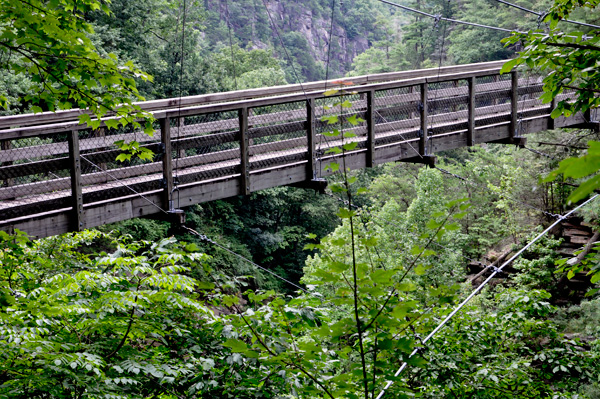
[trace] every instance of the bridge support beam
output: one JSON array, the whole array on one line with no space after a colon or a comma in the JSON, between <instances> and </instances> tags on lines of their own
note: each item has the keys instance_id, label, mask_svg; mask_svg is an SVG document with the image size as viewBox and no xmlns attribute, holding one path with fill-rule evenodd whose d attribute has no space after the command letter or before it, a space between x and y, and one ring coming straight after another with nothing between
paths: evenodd
<instances>
[{"instance_id":1,"label":"bridge support beam","mask_svg":"<svg viewBox=\"0 0 600 399\"><path fill-rule=\"evenodd\" d=\"M321 179L317 179L307 180L291 184L288 186L297 188L308 189L312 189L320 193L320 194L324 194L328 183L326 179Z\"/></svg>"},{"instance_id":2,"label":"bridge support beam","mask_svg":"<svg viewBox=\"0 0 600 399\"><path fill-rule=\"evenodd\" d=\"M85 229L85 217L83 207L83 201L81 179L81 163L79 145L79 131L75 130L69 132L68 140L69 152L69 164L71 184L71 189L72 219L70 228L74 231L81 231Z\"/></svg>"},{"instance_id":3,"label":"bridge support beam","mask_svg":"<svg viewBox=\"0 0 600 399\"><path fill-rule=\"evenodd\" d=\"M399 162L415 163L420 164L424 164L430 167L434 168L436 163L436 156L430 155L425 155L421 157L419 156L402 159Z\"/></svg>"},{"instance_id":4,"label":"bridge support beam","mask_svg":"<svg viewBox=\"0 0 600 399\"><path fill-rule=\"evenodd\" d=\"M489 141L489 143L500 144L504 144L515 145L519 147L519 148L523 148L525 147L527 142L527 138L525 137L509 137L507 138L501 139L499 140Z\"/></svg>"}]
</instances>

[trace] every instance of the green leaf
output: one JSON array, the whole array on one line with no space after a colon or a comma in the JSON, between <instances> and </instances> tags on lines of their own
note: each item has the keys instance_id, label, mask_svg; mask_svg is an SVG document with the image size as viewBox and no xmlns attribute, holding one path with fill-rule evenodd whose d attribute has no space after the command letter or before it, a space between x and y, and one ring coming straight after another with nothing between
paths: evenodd
<instances>
[{"instance_id":1,"label":"green leaf","mask_svg":"<svg viewBox=\"0 0 600 399\"><path fill-rule=\"evenodd\" d=\"M417 276L421 276L425 274L428 269L428 268L421 264L420 264L416 266L414 270L415 270L415 273Z\"/></svg>"},{"instance_id":2,"label":"green leaf","mask_svg":"<svg viewBox=\"0 0 600 399\"><path fill-rule=\"evenodd\" d=\"M346 151L351 151L355 149L357 147L358 143L359 142L351 142L343 145L343 149Z\"/></svg>"},{"instance_id":3,"label":"green leaf","mask_svg":"<svg viewBox=\"0 0 600 399\"><path fill-rule=\"evenodd\" d=\"M397 285L397 290L401 292L408 292L415 291L417 288L418 287L414 284L410 282L404 282Z\"/></svg>"},{"instance_id":4,"label":"green leaf","mask_svg":"<svg viewBox=\"0 0 600 399\"><path fill-rule=\"evenodd\" d=\"M391 278L396 272L395 270L390 270L378 269L371 273L370 277L373 282L378 284L389 283L389 282Z\"/></svg>"},{"instance_id":5,"label":"green leaf","mask_svg":"<svg viewBox=\"0 0 600 399\"><path fill-rule=\"evenodd\" d=\"M225 341L222 345L229 348L234 352L240 353L244 353L248 351L248 345L244 342L238 339L230 338Z\"/></svg>"},{"instance_id":6,"label":"green leaf","mask_svg":"<svg viewBox=\"0 0 600 399\"><path fill-rule=\"evenodd\" d=\"M521 63L521 62L520 58L514 58L504 63L500 71L500 74L503 74L509 72L516 66Z\"/></svg>"},{"instance_id":7,"label":"green leaf","mask_svg":"<svg viewBox=\"0 0 600 399\"><path fill-rule=\"evenodd\" d=\"M105 125L110 129L114 129L118 128L119 124L119 121L115 119L108 119L104 121Z\"/></svg>"},{"instance_id":8,"label":"green leaf","mask_svg":"<svg viewBox=\"0 0 600 399\"><path fill-rule=\"evenodd\" d=\"M329 89L322 94L325 96L331 96L337 94L339 91L339 89Z\"/></svg>"},{"instance_id":9,"label":"green leaf","mask_svg":"<svg viewBox=\"0 0 600 399\"><path fill-rule=\"evenodd\" d=\"M339 119L337 115L325 115L321 117L321 121L323 122L327 122L328 126L329 125L335 124L339 122Z\"/></svg>"},{"instance_id":10,"label":"green leaf","mask_svg":"<svg viewBox=\"0 0 600 399\"><path fill-rule=\"evenodd\" d=\"M336 215L340 218L344 219L345 218L350 218L355 216L356 215L356 211L350 210L346 208L340 208L337 213Z\"/></svg>"}]
</instances>

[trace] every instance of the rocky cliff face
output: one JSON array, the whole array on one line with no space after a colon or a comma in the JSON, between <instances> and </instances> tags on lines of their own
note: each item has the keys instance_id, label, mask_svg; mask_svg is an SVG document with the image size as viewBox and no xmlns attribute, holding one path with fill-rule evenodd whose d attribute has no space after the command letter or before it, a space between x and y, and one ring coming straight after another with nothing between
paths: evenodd
<instances>
[{"instance_id":1,"label":"rocky cliff face","mask_svg":"<svg viewBox=\"0 0 600 399\"><path fill-rule=\"evenodd\" d=\"M331 22L331 18L318 15L308 7L286 7L286 1L275 1L266 2L274 19L277 18L284 28L288 31L300 33L308 42L314 59L323 63L327 62L328 51L330 38ZM350 40L346 31L339 21L334 21L333 31L331 35L331 48L330 63L333 62L339 66L338 73L343 74L350 66L354 57L366 50L369 46L368 40L364 37L356 37ZM286 24L285 25L285 21L290 21Z\"/></svg>"},{"instance_id":2,"label":"rocky cliff face","mask_svg":"<svg viewBox=\"0 0 600 399\"><path fill-rule=\"evenodd\" d=\"M327 63L331 25L331 8L320 5L318 1L286 0L266 0L265 2L273 21L276 25L288 51L293 50L295 59L299 56L298 52L308 51L311 58L323 67ZM273 29L262 0L248 1L241 0L231 1L227 5L225 0L204 0L207 10L218 13L222 23L226 23L228 17L237 39L244 45L253 48L273 48L281 50L279 37ZM348 21L343 16L338 3L334 20L330 58L330 77L341 76L348 71L354 58L368 48L367 28L363 26L353 27L354 34L350 35L346 28ZM279 51L278 57L283 59L286 55ZM356 34L357 29L362 33Z\"/></svg>"}]
</instances>

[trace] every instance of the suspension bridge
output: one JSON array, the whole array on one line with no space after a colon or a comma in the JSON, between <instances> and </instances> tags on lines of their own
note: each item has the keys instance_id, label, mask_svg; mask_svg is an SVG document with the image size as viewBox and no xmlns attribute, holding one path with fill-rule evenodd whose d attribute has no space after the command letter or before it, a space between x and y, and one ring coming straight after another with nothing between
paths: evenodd
<instances>
[{"instance_id":1,"label":"suspension bridge","mask_svg":"<svg viewBox=\"0 0 600 399\"><path fill-rule=\"evenodd\" d=\"M343 92L329 93L341 83L317 82L144 102L138 104L156 118L156 130L151 136L132 129L109 129L104 125L94 130L77 122L84 109L0 117L0 230L11 232L18 228L35 237L44 237L139 217L181 215L181 209L196 204L230 197L278 186L323 187L323 178L334 173L329 164L344 162L346 168L356 169L400 161L434 164L436 152L483 143L525 144L525 134L562 127L592 127L589 115L578 114L567 118L549 118L555 103L543 104L538 98L542 90L542 77L526 72L500 73L503 61L345 78ZM150 162L135 159L125 162L115 161L121 151L114 143L121 140L134 141L156 154ZM335 137L329 133L333 129L354 133ZM364 121L355 126L348 121L355 116ZM343 107L330 107L335 102L345 102ZM347 144L345 151L331 150ZM333 115L340 115L336 123L331 124ZM563 93L557 100L568 98L569 93Z\"/></svg>"}]
</instances>

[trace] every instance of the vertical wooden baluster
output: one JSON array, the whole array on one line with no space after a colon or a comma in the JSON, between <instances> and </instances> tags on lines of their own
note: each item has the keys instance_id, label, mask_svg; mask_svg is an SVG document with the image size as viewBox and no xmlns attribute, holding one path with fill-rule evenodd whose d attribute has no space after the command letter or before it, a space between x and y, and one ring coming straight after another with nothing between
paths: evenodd
<instances>
[{"instance_id":1,"label":"vertical wooden baluster","mask_svg":"<svg viewBox=\"0 0 600 399\"><path fill-rule=\"evenodd\" d=\"M428 83L424 83L420 85L421 96L420 119L420 134L419 149L419 153L422 157L426 155L426 150L428 123Z\"/></svg>"},{"instance_id":2,"label":"vertical wooden baluster","mask_svg":"<svg viewBox=\"0 0 600 399\"><path fill-rule=\"evenodd\" d=\"M370 168L375 167L375 120L374 116L375 98L375 90L371 90L366 93L367 95L366 124L367 122L367 138L366 147L367 151L366 158L366 166Z\"/></svg>"},{"instance_id":3,"label":"vertical wooden baluster","mask_svg":"<svg viewBox=\"0 0 600 399\"><path fill-rule=\"evenodd\" d=\"M475 95L476 91L475 86L475 78L471 76L468 80L468 119L467 142L467 146L473 146L475 142L474 138L475 126Z\"/></svg>"},{"instance_id":4,"label":"vertical wooden baluster","mask_svg":"<svg viewBox=\"0 0 600 399\"><path fill-rule=\"evenodd\" d=\"M70 131L68 136L70 176L71 184L71 196L72 214L71 231L80 231L85 229L85 217L83 207L83 202L81 180L81 163L79 145L79 131Z\"/></svg>"},{"instance_id":5,"label":"vertical wooden baluster","mask_svg":"<svg viewBox=\"0 0 600 399\"><path fill-rule=\"evenodd\" d=\"M162 209L168 211L174 209L174 205L172 201L173 181L172 155L171 136L171 130L170 128L171 120L168 116L159 120L161 135L161 142L163 146L162 166L163 168L163 184Z\"/></svg>"},{"instance_id":6,"label":"vertical wooden baluster","mask_svg":"<svg viewBox=\"0 0 600 399\"><path fill-rule=\"evenodd\" d=\"M249 160L249 148L248 125L248 107L244 107L238 110L239 121L240 139L241 180L241 194L245 195L249 195L251 191L249 173L250 169Z\"/></svg>"},{"instance_id":7,"label":"vertical wooden baluster","mask_svg":"<svg viewBox=\"0 0 600 399\"><path fill-rule=\"evenodd\" d=\"M307 162L308 160L307 169L307 180L316 179L317 175L316 162L316 140L315 117L315 98L311 98L306 101L307 121L306 129L307 133Z\"/></svg>"},{"instance_id":8,"label":"vertical wooden baluster","mask_svg":"<svg viewBox=\"0 0 600 399\"><path fill-rule=\"evenodd\" d=\"M13 147L10 140L1 140L0 143L0 150L4 151L5 150L9 150ZM12 178L8 178L3 181L2 184L3 187L8 187L12 186L14 182ZM13 164L12 160L6 162L2 162L1 161L0 166L9 166Z\"/></svg>"},{"instance_id":9,"label":"vertical wooden baluster","mask_svg":"<svg viewBox=\"0 0 600 399\"><path fill-rule=\"evenodd\" d=\"M512 71L511 74L511 120L509 136L512 140L517 134L516 134L518 127L518 74L516 71Z\"/></svg>"},{"instance_id":10,"label":"vertical wooden baluster","mask_svg":"<svg viewBox=\"0 0 600 399\"><path fill-rule=\"evenodd\" d=\"M548 125L548 129L550 130L555 129L555 119L554 119L549 116L547 117L549 118ZM550 104L550 114L556 107L557 103L556 98L553 98Z\"/></svg>"}]
</instances>

